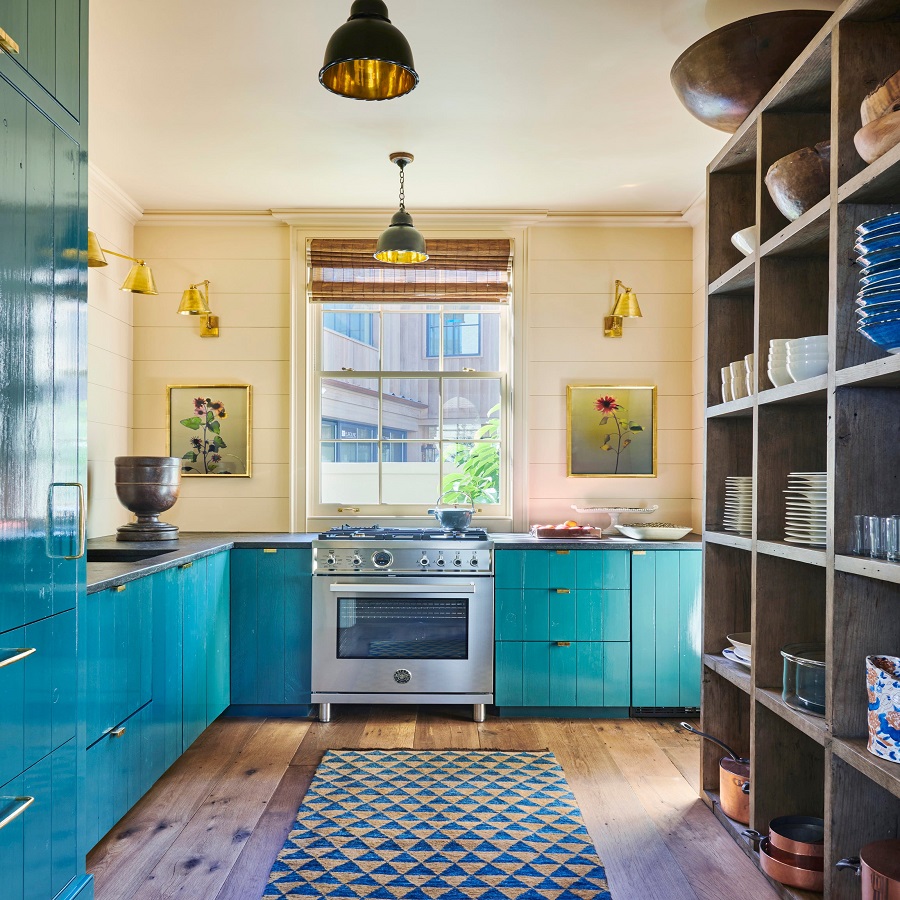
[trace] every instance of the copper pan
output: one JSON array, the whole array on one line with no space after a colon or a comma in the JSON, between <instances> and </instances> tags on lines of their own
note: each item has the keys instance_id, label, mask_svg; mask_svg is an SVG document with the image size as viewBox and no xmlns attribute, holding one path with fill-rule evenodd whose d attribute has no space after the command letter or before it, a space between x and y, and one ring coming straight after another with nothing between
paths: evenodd
<instances>
[{"instance_id":1,"label":"copper pan","mask_svg":"<svg viewBox=\"0 0 900 900\"><path fill-rule=\"evenodd\" d=\"M775 880L783 884L805 890L824 892L823 858L814 856L803 856L786 852L770 845L770 839L764 837L759 843L760 864L763 872Z\"/></svg>"},{"instance_id":2,"label":"copper pan","mask_svg":"<svg viewBox=\"0 0 900 900\"><path fill-rule=\"evenodd\" d=\"M772 847L796 855L822 858L824 854L824 822L822 818L806 816L782 816L771 820L769 824L769 840Z\"/></svg>"},{"instance_id":3,"label":"copper pan","mask_svg":"<svg viewBox=\"0 0 900 900\"><path fill-rule=\"evenodd\" d=\"M739 757L730 747L717 738L693 728L688 722L681 722L679 726L693 734L711 741L724 749L729 755L719 760L720 799L721 810L730 818L742 824L749 824L750 788L750 767L748 759Z\"/></svg>"}]
</instances>

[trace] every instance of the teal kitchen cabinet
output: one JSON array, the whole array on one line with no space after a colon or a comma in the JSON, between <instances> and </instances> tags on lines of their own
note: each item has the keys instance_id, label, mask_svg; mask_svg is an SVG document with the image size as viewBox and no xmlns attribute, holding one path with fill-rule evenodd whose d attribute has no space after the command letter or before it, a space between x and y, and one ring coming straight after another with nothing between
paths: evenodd
<instances>
[{"instance_id":1,"label":"teal kitchen cabinet","mask_svg":"<svg viewBox=\"0 0 900 900\"><path fill-rule=\"evenodd\" d=\"M626 715L630 700L630 575L628 550L505 550L499 547L495 552L495 703L502 711L579 710L597 715Z\"/></svg>"},{"instance_id":2,"label":"teal kitchen cabinet","mask_svg":"<svg viewBox=\"0 0 900 900\"><path fill-rule=\"evenodd\" d=\"M631 565L632 571L632 707L646 709L699 707L701 674L701 587L702 553L698 551L661 550L632 553Z\"/></svg>"},{"instance_id":3,"label":"teal kitchen cabinet","mask_svg":"<svg viewBox=\"0 0 900 900\"><path fill-rule=\"evenodd\" d=\"M231 701L233 712L251 712L246 708L275 707L305 714L309 710L311 686L311 592L312 551L308 549L233 549L231 559Z\"/></svg>"}]
</instances>

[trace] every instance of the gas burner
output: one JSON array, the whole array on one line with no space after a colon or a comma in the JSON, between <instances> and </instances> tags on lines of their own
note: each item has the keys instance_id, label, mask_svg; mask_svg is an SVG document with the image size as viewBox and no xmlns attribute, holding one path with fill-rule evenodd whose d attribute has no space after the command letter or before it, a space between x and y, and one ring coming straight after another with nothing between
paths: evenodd
<instances>
[{"instance_id":1,"label":"gas burner","mask_svg":"<svg viewBox=\"0 0 900 900\"><path fill-rule=\"evenodd\" d=\"M318 535L320 540L338 539L391 541L395 540L488 541L488 535L484 529L469 529L462 531L449 531L437 528L420 528L388 527L378 525L368 526L355 526L346 524L339 527L332 528Z\"/></svg>"}]
</instances>

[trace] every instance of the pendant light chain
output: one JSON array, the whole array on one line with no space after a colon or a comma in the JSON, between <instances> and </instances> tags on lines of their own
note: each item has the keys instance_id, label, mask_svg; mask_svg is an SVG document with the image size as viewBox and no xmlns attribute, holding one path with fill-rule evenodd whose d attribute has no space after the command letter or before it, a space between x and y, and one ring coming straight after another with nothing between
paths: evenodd
<instances>
[{"instance_id":1,"label":"pendant light chain","mask_svg":"<svg viewBox=\"0 0 900 900\"><path fill-rule=\"evenodd\" d=\"M405 211L405 179L404 166L400 166L400 190L399 194L400 210Z\"/></svg>"}]
</instances>

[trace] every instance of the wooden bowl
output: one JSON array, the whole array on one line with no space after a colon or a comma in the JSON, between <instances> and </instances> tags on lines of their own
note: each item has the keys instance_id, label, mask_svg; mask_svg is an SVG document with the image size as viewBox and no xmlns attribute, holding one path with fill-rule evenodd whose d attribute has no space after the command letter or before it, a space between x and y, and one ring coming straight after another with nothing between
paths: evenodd
<instances>
[{"instance_id":1,"label":"wooden bowl","mask_svg":"<svg viewBox=\"0 0 900 900\"><path fill-rule=\"evenodd\" d=\"M861 105L861 121L863 126L900 109L900 70L880 83L875 89L866 96Z\"/></svg>"},{"instance_id":2,"label":"wooden bowl","mask_svg":"<svg viewBox=\"0 0 900 900\"><path fill-rule=\"evenodd\" d=\"M900 142L900 111L887 113L863 126L854 136L854 143L859 154L866 162L870 164L882 156Z\"/></svg>"},{"instance_id":3,"label":"wooden bowl","mask_svg":"<svg viewBox=\"0 0 900 900\"><path fill-rule=\"evenodd\" d=\"M684 51L672 67L670 78L676 93L689 112L705 124L722 131L733 133L778 80L829 18L829 12L812 10L792 10L757 15L737 21L711 32Z\"/></svg>"},{"instance_id":4,"label":"wooden bowl","mask_svg":"<svg viewBox=\"0 0 900 900\"><path fill-rule=\"evenodd\" d=\"M765 182L772 200L783 215L791 221L796 219L829 194L830 186L830 141L823 141L810 148L803 148L776 161L767 172Z\"/></svg>"}]
</instances>

